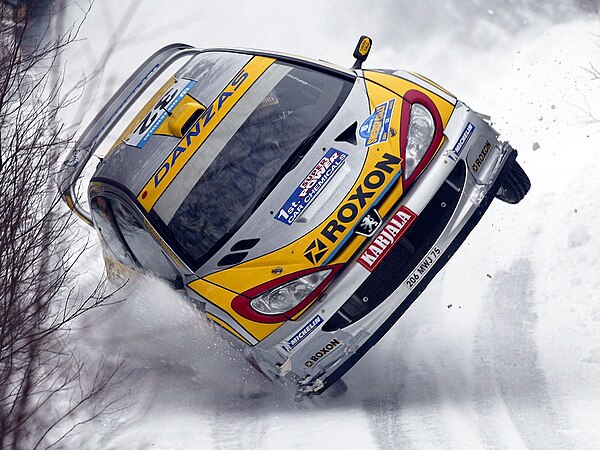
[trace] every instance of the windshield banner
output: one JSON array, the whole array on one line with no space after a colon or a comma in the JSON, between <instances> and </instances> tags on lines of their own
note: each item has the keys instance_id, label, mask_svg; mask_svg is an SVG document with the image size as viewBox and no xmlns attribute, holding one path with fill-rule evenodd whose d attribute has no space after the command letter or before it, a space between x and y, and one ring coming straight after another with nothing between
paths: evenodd
<instances>
[{"instance_id":1,"label":"windshield banner","mask_svg":"<svg viewBox=\"0 0 600 450\"><path fill-rule=\"evenodd\" d=\"M348 155L341 151L331 147L324 156L304 179L284 204L278 213L275 218L283 223L290 225L295 221L319 194L333 177L344 162Z\"/></svg>"}]
</instances>

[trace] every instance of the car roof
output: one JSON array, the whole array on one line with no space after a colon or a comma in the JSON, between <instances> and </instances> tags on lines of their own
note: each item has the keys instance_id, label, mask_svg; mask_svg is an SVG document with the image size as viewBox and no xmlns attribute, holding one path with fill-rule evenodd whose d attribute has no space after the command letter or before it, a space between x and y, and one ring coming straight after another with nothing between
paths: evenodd
<instances>
[{"instance_id":1,"label":"car roof","mask_svg":"<svg viewBox=\"0 0 600 450\"><path fill-rule=\"evenodd\" d=\"M354 78L357 74L352 70L324 60L311 58L303 56L281 52L268 51L259 49L238 47L226 48L217 48L212 48L204 49L204 51L211 52L221 51L226 52L252 54L262 56L273 57L280 60L298 63L305 65L307 64L317 69L322 70L324 69Z\"/></svg>"}]
</instances>

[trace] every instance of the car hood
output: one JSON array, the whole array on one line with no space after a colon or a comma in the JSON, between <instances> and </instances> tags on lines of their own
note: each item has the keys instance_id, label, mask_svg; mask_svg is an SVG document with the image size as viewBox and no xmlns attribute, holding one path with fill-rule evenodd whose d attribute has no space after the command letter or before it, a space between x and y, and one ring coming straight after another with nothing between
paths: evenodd
<instances>
[{"instance_id":1,"label":"car hood","mask_svg":"<svg viewBox=\"0 0 600 450\"><path fill-rule=\"evenodd\" d=\"M439 95L431 91L433 87L410 74L405 77L383 72L360 73L345 103L299 164L282 179L241 228L207 261L196 272L197 278L188 284L191 293L210 300L207 311L212 319L223 323L224 317L230 317L241 329L227 328L239 337L243 331L246 342L262 341L285 321L265 316L257 320L233 307L242 298L249 299L265 291L316 270L332 269L333 276L341 274L347 265L352 264L361 247L377 233L378 227L393 211L405 190L403 174L404 164L401 148L407 137L400 132L411 105L404 99L410 90L418 90L432 101L440 114L442 129L448 122L457 101L441 90ZM320 184L311 201L300 212L297 206L303 187L314 187ZM318 297L302 304L302 310L290 318L296 320Z\"/></svg>"},{"instance_id":2,"label":"car hood","mask_svg":"<svg viewBox=\"0 0 600 450\"><path fill-rule=\"evenodd\" d=\"M358 79L343 106L300 163L282 179L247 221L217 253L197 270L198 276L234 292L242 293L264 280L320 266L347 263L351 256L366 238L356 226L370 213L369 223L373 229L373 222L380 213L372 211L390 194L396 201L402 193L402 161L400 154L398 130L390 125L399 121L401 97L380 86L373 86L369 92L364 80ZM370 102L376 99L381 100L372 110Z\"/></svg>"}]
</instances>

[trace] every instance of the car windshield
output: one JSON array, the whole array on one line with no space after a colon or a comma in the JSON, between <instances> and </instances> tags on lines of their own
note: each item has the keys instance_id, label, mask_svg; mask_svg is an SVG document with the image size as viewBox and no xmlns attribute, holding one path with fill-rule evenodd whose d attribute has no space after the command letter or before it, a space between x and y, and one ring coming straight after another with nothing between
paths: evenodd
<instances>
[{"instance_id":1,"label":"car windshield","mask_svg":"<svg viewBox=\"0 0 600 450\"><path fill-rule=\"evenodd\" d=\"M269 67L239 101L234 108L219 124L206 142L202 144L197 153L199 160L191 164L187 175L181 173L156 206L155 210L166 226L166 238L178 248L190 265L196 268L209 258L246 220L277 183L300 159L331 120L350 91L352 83L340 77L298 66L277 62Z\"/></svg>"}]
</instances>

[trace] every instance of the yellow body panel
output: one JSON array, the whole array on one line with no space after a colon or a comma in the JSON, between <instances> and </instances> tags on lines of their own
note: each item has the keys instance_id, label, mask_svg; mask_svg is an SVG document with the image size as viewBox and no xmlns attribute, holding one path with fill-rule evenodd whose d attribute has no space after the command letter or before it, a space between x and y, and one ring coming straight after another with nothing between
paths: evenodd
<instances>
[{"instance_id":1,"label":"yellow body panel","mask_svg":"<svg viewBox=\"0 0 600 450\"><path fill-rule=\"evenodd\" d=\"M454 109L454 105L443 98L435 94L423 87L419 85L394 75L377 72L365 71L364 74L366 80L369 80L384 86L403 97L408 90L416 90L424 93L432 100L438 109L442 119L443 127L445 128Z\"/></svg>"},{"instance_id":2,"label":"yellow body panel","mask_svg":"<svg viewBox=\"0 0 600 450\"><path fill-rule=\"evenodd\" d=\"M207 313L207 315L208 319L214 322L224 328L229 332L239 339L246 343L246 344L251 345L251 343L230 326L228 324L217 317L209 313Z\"/></svg>"},{"instance_id":3,"label":"yellow body panel","mask_svg":"<svg viewBox=\"0 0 600 450\"><path fill-rule=\"evenodd\" d=\"M451 97L456 98L453 94L438 84L424 76L415 72L408 72L410 73L416 77L434 86Z\"/></svg>"},{"instance_id":4,"label":"yellow body panel","mask_svg":"<svg viewBox=\"0 0 600 450\"><path fill-rule=\"evenodd\" d=\"M215 285L202 279L199 279L192 282L188 285L192 290L218 307L229 315L251 335L260 341L277 329L283 323L269 324L259 323L252 321L240 316L231 308L232 300L238 295L233 292Z\"/></svg>"}]
</instances>

